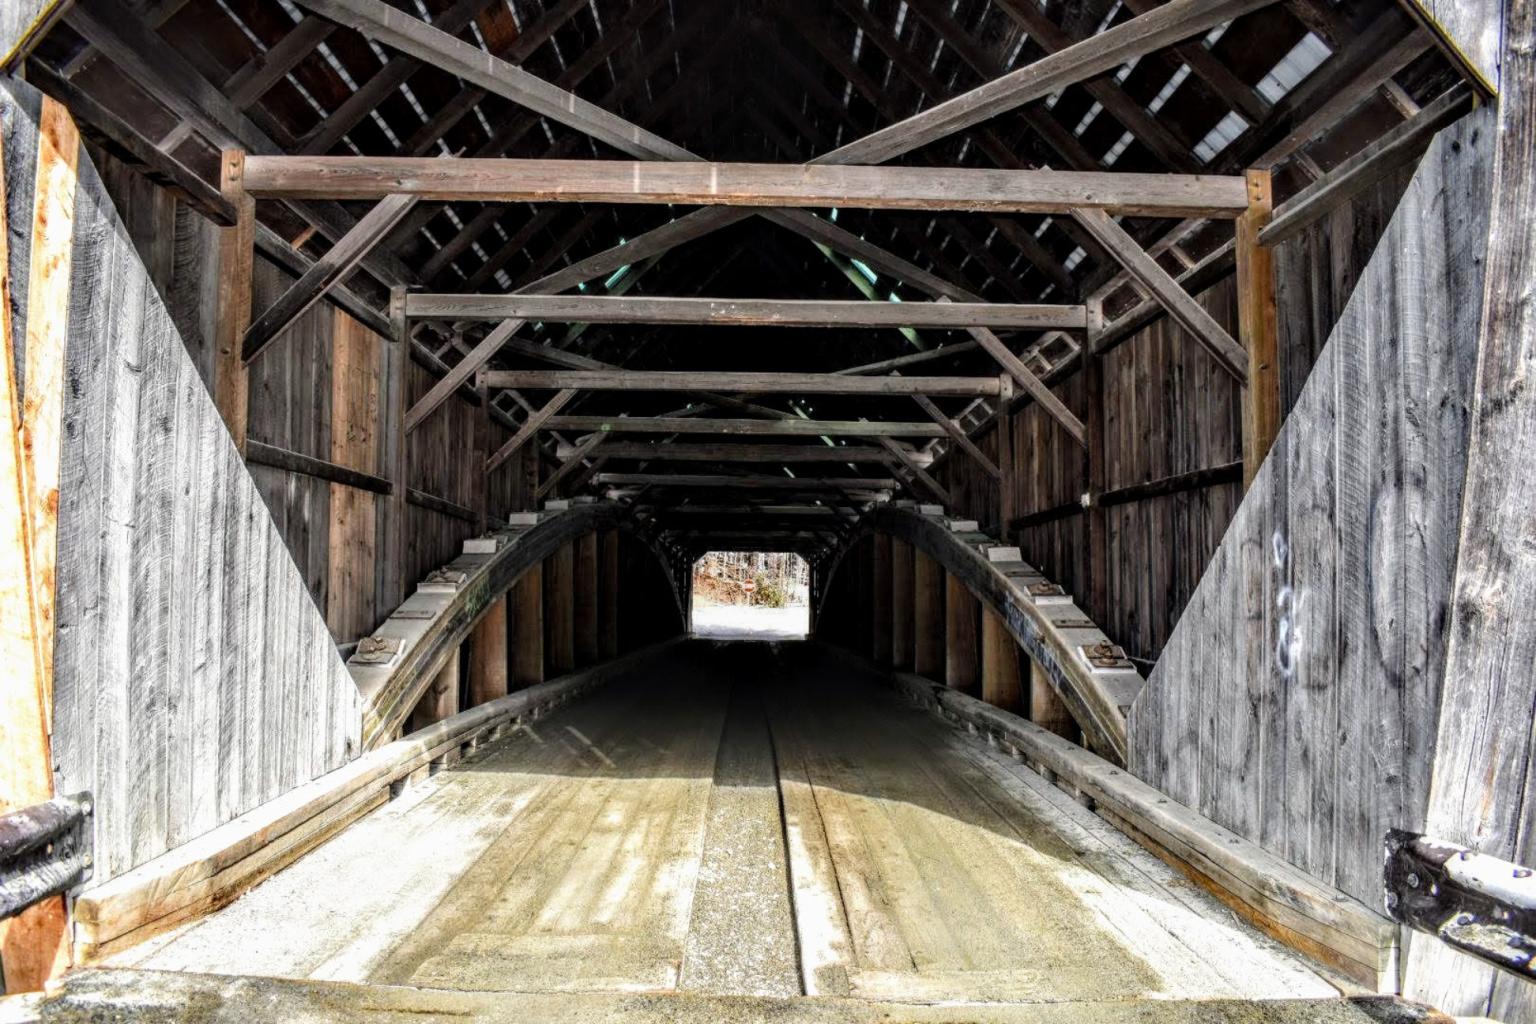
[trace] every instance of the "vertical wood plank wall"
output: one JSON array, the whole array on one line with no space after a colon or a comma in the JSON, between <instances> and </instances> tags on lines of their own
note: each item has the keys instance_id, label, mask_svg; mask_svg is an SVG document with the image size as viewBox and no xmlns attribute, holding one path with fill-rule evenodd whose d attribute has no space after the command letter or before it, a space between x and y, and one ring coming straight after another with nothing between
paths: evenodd
<instances>
[{"instance_id":1,"label":"vertical wood plank wall","mask_svg":"<svg viewBox=\"0 0 1536 1024\"><path fill-rule=\"evenodd\" d=\"M1130 715L1131 770L1175 798L1365 902L1381 899L1381 841L1388 827L1422 828L1434 753L1475 357L1493 131L1485 109L1443 133L1427 154L1268 457Z\"/></svg>"},{"instance_id":2,"label":"vertical wood plank wall","mask_svg":"<svg viewBox=\"0 0 1536 1024\"><path fill-rule=\"evenodd\" d=\"M359 722L357 694L330 635L216 410L193 359L94 167L81 155L73 213L62 446L53 748L59 791L94 793L94 878L102 882L344 762L356 750ZM37 143L38 93L22 83L0 83L8 212L28 207ZM9 263L16 334L23 337L29 309L26 291L30 240L13 234Z\"/></svg>"},{"instance_id":3,"label":"vertical wood plank wall","mask_svg":"<svg viewBox=\"0 0 1536 1024\"><path fill-rule=\"evenodd\" d=\"M329 302L320 302L305 313L250 365L249 438L389 479L378 413L388 393L387 341ZM389 525L390 505L385 496L285 470L251 464L251 474L337 644L347 645L370 633L396 605L389 584L373 567ZM203 381L212 381L212 346L217 278L217 232L202 216L113 157L93 151L108 192ZM469 461L458 456L473 436L476 406L456 396L409 438L407 457L409 487L467 508L473 506L474 488ZM411 581L452 559L475 531L473 524L445 513L408 504L403 575ZM531 487L522 460L512 460L490 478L492 513L529 507ZM285 291L295 277L256 254L252 305L258 313ZM420 398L436 379L421 365L407 360L406 385L410 402ZM500 423L491 423L491 444L498 447L510 434Z\"/></svg>"}]
</instances>

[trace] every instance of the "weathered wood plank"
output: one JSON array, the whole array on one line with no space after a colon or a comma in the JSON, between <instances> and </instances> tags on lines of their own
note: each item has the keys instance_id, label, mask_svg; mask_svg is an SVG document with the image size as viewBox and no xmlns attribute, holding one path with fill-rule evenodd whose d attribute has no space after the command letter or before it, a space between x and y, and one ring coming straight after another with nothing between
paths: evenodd
<instances>
[{"instance_id":1,"label":"weathered wood plank","mask_svg":"<svg viewBox=\"0 0 1536 1024\"><path fill-rule=\"evenodd\" d=\"M1247 210L1246 194L1238 177L1125 174L1043 170L838 166L687 162L316 156L300 157L250 157L247 186L258 196L377 200L395 194L437 201L649 203L654 204L989 211L1048 214L1092 207L1114 215L1235 218Z\"/></svg>"},{"instance_id":2,"label":"weathered wood plank","mask_svg":"<svg viewBox=\"0 0 1536 1024\"><path fill-rule=\"evenodd\" d=\"M523 371L487 371L487 386L517 390L692 391L811 394L996 396L1001 388L998 377L856 377L809 373L728 373L677 371Z\"/></svg>"},{"instance_id":3,"label":"weathered wood plank","mask_svg":"<svg viewBox=\"0 0 1536 1024\"><path fill-rule=\"evenodd\" d=\"M753 436L906 437L942 437L946 432L941 424L908 421L856 420L835 421L792 418L772 419L724 419L701 417L617 417L556 415L546 420L547 429L583 432L670 434L708 434Z\"/></svg>"}]
</instances>

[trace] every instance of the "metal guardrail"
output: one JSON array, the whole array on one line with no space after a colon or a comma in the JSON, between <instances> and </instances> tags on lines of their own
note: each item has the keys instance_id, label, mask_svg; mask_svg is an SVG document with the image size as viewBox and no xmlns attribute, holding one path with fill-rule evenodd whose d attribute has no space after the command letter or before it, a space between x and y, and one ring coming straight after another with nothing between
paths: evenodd
<instances>
[{"instance_id":1,"label":"metal guardrail","mask_svg":"<svg viewBox=\"0 0 1536 1024\"><path fill-rule=\"evenodd\" d=\"M1533 869L1484 855L1462 846L1394 828L1386 837L1385 897L1387 913L1398 922L1434 935L1456 948L1529 980L1536 980L1536 874Z\"/></svg>"},{"instance_id":2,"label":"metal guardrail","mask_svg":"<svg viewBox=\"0 0 1536 1024\"><path fill-rule=\"evenodd\" d=\"M8 918L51 896L64 893L90 878L92 862L89 824L94 805L89 792L54 798L46 802L0 815L0 919Z\"/></svg>"}]
</instances>

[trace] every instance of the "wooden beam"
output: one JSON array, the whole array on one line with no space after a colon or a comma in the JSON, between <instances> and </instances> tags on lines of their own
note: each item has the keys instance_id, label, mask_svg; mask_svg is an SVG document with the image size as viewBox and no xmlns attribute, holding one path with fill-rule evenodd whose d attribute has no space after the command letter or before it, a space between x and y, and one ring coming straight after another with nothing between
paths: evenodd
<instances>
[{"instance_id":1,"label":"wooden beam","mask_svg":"<svg viewBox=\"0 0 1536 1024\"><path fill-rule=\"evenodd\" d=\"M1024 696L1020 673L1020 651L1004 620L988 605L982 605L982 666L981 699L987 703L1006 711L1018 713L1024 710Z\"/></svg>"},{"instance_id":2,"label":"wooden beam","mask_svg":"<svg viewBox=\"0 0 1536 1024\"><path fill-rule=\"evenodd\" d=\"M973 695L979 694L980 666L980 602L966 587L960 579L946 571L944 575L946 583L945 607L944 680L946 686Z\"/></svg>"},{"instance_id":3,"label":"wooden beam","mask_svg":"<svg viewBox=\"0 0 1536 1024\"><path fill-rule=\"evenodd\" d=\"M414 319L469 320L509 320L582 323L758 326L789 327L967 328L973 326L1040 329L1082 329L1086 322L1082 306L1069 306L942 302L930 303L821 300L624 297L546 294L472 295L444 293L412 293L407 299L407 314Z\"/></svg>"},{"instance_id":4,"label":"wooden beam","mask_svg":"<svg viewBox=\"0 0 1536 1024\"><path fill-rule=\"evenodd\" d=\"M739 476L694 474L622 473L600 473L593 479L596 484L619 487L670 487L800 491L892 491L898 488L900 482L889 478L826 478L816 477L806 478L760 475L745 475Z\"/></svg>"},{"instance_id":5,"label":"wooden beam","mask_svg":"<svg viewBox=\"0 0 1536 1024\"><path fill-rule=\"evenodd\" d=\"M301 5L331 20L346 25L383 44L451 74L490 93L504 97L554 121L580 131L623 152L643 159L692 160L688 151L467 42L461 40L379 0L300 0Z\"/></svg>"},{"instance_id":6,"label":"wooden beam","mask_svg":"<svg viewBox=\"0 0 1536 1024\"><path fill-rule=\"evenodd\" d=\"M11 265L6 207L0 202L0 403L4 408L4 434L0 438L0 653L6 667L0 688L0 813L41 803L54 796L51 742L53 679L52 667L57 488L41 489L32 441L60 443L57 419L49 431L39 416L40 409L61 415L72 243L77 141L59 104L45 99L35 177L8 193L0 151L0 197L33 190L32 224L16 226L30 234L27 337L20 353L13 333ZM69 966L70 924L64 897L55 895L0 923L0 957L4 992L36 991ZM54 365L56 380L32 378L34 365ZM52 507L55 518L38 530L37 516ZM17 372L20 360L26 360L25 396ZM33 331L33 320L42 320L44 330Z\"/></svg>"},{"instance_id":7,"label":"wooden beam","mask_svg":"<svg viewBox=\"0 0 1536 1024\"><path fill-rule=\"evenodd\" d=\"M555 414L575 397L577 393L575 389L563 389L541 407L530 412L527 418L512 437L497 450L485 463L485 471L489 473L497 468L518 451L542 429L544 429ZM482 375L486 379L487 387L492 386L490 380L491 374L487 372Z\"/></svg>"},{"instance_id":8,"label":"wooden beam","mask_svg":"<svg viewBox=\"0 0 1536 1024\"><path fill-rule=\"evenodd\" d=\"M1020 69L816 158L813 163L870 164L886 162L995 116L1110 71L1142 55L1199 36L1218 25L1267 5L1272 0L1176 0L1051 54Z\"/></svg>"},{"instance_id":9,"label":"wooden beam","mask_svg":"<svg viewBox=\"0 0 1536 1024\"><path fill-rule=\"evenodd\" d=\"M1459 119L1475 106L1476 96L1470 84L1458 83L1412 117L1394 126L1367 146L1291 197L1275 209L1272 217L1260 231L1259 240L1262 245L1273 247L1293 237L1388 174L1412 162L1424 151L1440 129Z\"/></svg>"},{"instance_id":10,"label":"wooden beam","mask_svg":"<svg viewBox=\"0 0 1536 1024\"><path fill-rule=\"evenodd\" d=\"M853 447L818 444L783 445L751 444L628 443L611 441L603 447L603 458L665 462L766 462L791 464L810 463L889 463L893 457L885 448L864 446ZM564 444L557 447L556 454L562 459L574 457L583 445ZM925 456L913 456L921 464L926 464L932 458ZM592 436L608 436L599 433Z\"/></svg>"},{"instance_id":11,"label":"wooden beam","mask_svg":"<svg viewBox=\"0 0 1536 1024\"><path fill-rule=\"evenodd\" d=\"M1002 388L998 377L855 377L824 374L661 371L607 371L525 370L521 371L487 371L488 386L513 389L635 391L725 391L730 392L808 394L996 396Z\"/></svg>"},{"instance_id":12,"label":"wooden beam","mask_svg":"<svg viewBox=\"0 0 1536 1024\"><path fill-rule=\"evenodd\" d=\"M384 495L392 495L394 488L390 480L318 458L254 440L247 439L245 459L248 464L260 465L304 475L358 489Z\"/></svg>"},{"instance_id":13,"label":"wooden beam","mask_svg":"<svg viewBox=\"0 0 1536 1024\"><path fill-rule=\"evenodd\" d=\"M608 434L593 434L588 437L569 454L551 476L540 484L536 493L536 499L542 500L554 492L554 488L564 479L583 464L583 460L596 448L608 439Z\"/></svg>"},{"instance_id":14,"label":"wooden beam","mask_svg":"<svg viewBox=\"0 0 1536 1024\"><path fill-rule=\"evenodd\" d=\"M929 474L912 452L891 438L882 437L877 439L890 455L893 461L907 470L935 497L947 505L953 501L949 492L942 484Z\"/></svg>"},{"instance_id":15,"label":"wooden beam","mask_svg":"<svg viewBox=\"0 0 1536 1024\"><path fill-rule=\"evenodd\" d=\"M1076 743L1081 741L1081 731L1067 706L1051 684L1049 673L1033 658L1026 657L1029 681L1027 707L1025 717L1047 731Z\"/></svg>"},{"instance_id":16,"label":"wooden beam","mask_svg":"<svg viewBox=\"0 0 1536 1024\"><path fill-rule=\"evenodd\" d=\"M1273 251L1260 243L1258 236L1273 212L1271 176L1268 171L1249 171L1248 176L1251 208L1236 224L1237 291L1239 312L1239 333L1248 356L1247 386L1242 393L1243 429L1244 489L1251 485L1280 428L1280 372L1278 356L1278 330Z\"/></svg>"},{"instance_id":17,"label":"wooden beam","mask_svg":"<svg viewBox=\"0 0 1536 1024\"><path fill-rule=\"evenodd\" d=\"M1111 218L1096 211L1085 211L1074 215L1116 259L1134 279L1150 292L1176 322L1187 331L1216 358L1220 366L1244 384L1247 378L1247 353L1188 292L1149 255L1136 240Z\"/></svg>"},{"instance_id":18,"label":"wooden beam","mask_svg":"<svg viewBox=\"0 0 1536 1024\"><path fill-rule=\"evenodd\" d=\"M380 466L392 477L394 487L388 501L383 504L380 526L381 548L380 571L382 575L377 584L386 608L397 607L408 595L410 582L406 578L406 560L408 529L408 439L404 429L403 417L409 401L409 325L404 316L404 287L391 290L388 312L392 329L388 337L392 343L384 347L385 370L384 399L381 405L379 431L382 441Z\"/></svg>"},{"instance_id":19,"label":"wooden beam","mask_svg":"<svg viewBox=\"0 0 1536 1024\"><path fill-rule=\"evenodd\" d=\"M512 591L512 675L511 684L514 689L521 689L544 682L543 562L527 570L516 582Z\"/></svg>"},{"instance_id":20,"label":"wooden beam","mask_svg":"<svg viewBox=\"0 0 1536 1024\"><path fill-rule=\"evenodd\" d=\"M936 681L943 681L945 674L945 580L947 573L932 557L921 551L915 551L913 569L914 607L914 647L913 656L914 672Z\"/></svg>"},{"instance_id":21,"label":"wooden beam","mask_svg":"<svg viewBox=\"0 0 1536 1024\"><path fill-rule=\"evenodd\" d=\"M575 666L574 603L574 551L572 543L566 541L544 561L544 608L546 673L551 676L561 676L573 671Z\"/></svg>"},{"instance_id":22,"label":"wooden beam","mask_svg":"<svg viewBox=\"0 0 1536 1024\"><path fill-rule=\"evenodd\" d=\"M114 112L42 62L34 59L27 63L27 78L31 83L66 106L92 137L119 156L140 168L147 178L166 187L218 226L234 226L237 216L235 207L218 189L147 139Z\"/></svg>"},{"instance_id":23,"label":"wooden beam","mask_svg":"<svg viewBox=\"0 0 1536 1024\"><path fill-rule=\"evenodd\" d=\"M470 692L469 707L477 706L506 695L508 688L509 655L508 648L508 597L502 596L492 603L475 627L470 640Z\"/></svg>"},{"instance_id":24,"label":"wooden beam","mask_svg":"<svg viewBox=\"0 0 1536 1024\"><path fill-rule=\"evenodd\" d=\"M1053 170L735 163L443 157L270 156L250 158L247 188L260 197L374 200L402 193L433 201L547 202L935 210L1060 214L1084 207L1119 216L1237 218L1247 208L1242 179L1234 176L1082 172Z\"/></svg>"},{"instance_id":25,"label":"wooden beam","mask_svg":"<svg viewBox=\"0 0 1536 1024\"><path fill-rule=\"evenodd\" d=\"M963 428L925 395L913 395L914 401L928 413L960 449L972 457L988 475L996 479L1001 479L1002 472L998 465L975 445Z\"/></svg>"},{"instance_id":26,"label":"wooden beam","mask_svg":"<svg viewBox=\"0 0 1536 1024\"><path fill-rule=\"evenodd\" d=\"M437 495L412 487L406 490L406 500L408 504L435 512L466 523L476 527L480 518L476 510Z\"/></svg>"},{"instance_id":27,"label":"wooden beam","mask_svg":"<svg viewBox=\"0 0 1536 1024\"><path fill-rule=\"evenodd\" d=\"M244 151L225 150L221 160L221 193L235 212L235 225L219 230L218 252L219 272L217 286L212 393L217 407L237 449L244 455L248 414L247 370L242 355L242 339L251 315L254 265L255 221L254 199L243 190Z\"/></svg>"},{"instance_id":28,"label":"wooden beam","mask_svg":"<svg viewBox=\"0 0 1536 1024\"><path fill-rule=\"evenodd\" d=\"M1086 609L1095 621L1106 621L1108 610L1108 522L1102 499L1107 477L1102 357L1095 350L1096 336L1104 331L1103 303L1091 299L1088 304L1090 324L1087 339L1077 355L1083 370L1083 390L1089 442L1084 452L1083 470L1087 488L1086 511L1088 520L1086 556L1088 561Z\"/></svg>"},{"instance_id":29,"label":"wooden beam","mask_svg":"<svg viewBox=\"0 0 1536 1024\"><path fill-rule=\"evenodd\" d=\"M246 329L242 343L242 358L248 363L333 287L342 282L418 202L417 196L391 195L382 199L256 319ZM245 157L248 193L248 165L252 157Z\"/></svg>"},{"instance_id":30,"label":"wooden beam","mask_svg":"<svg viewBox=\"0 0 1536 1024\"><path fill-rule=\"evenodd\" d=\"M922 351L834 371L840 375L863 375L882 374L920 364L960 355L977 350L980 344L974 340L946 345L942 345L926 351Z\"/></svg>"},{"instance_id":31,"label":"wooden beam","mask_svg":"<svg viewBox=\"0 0 1536 1024\"><path fill-rule=\"evenodd\" d=\"M586 432L744 436L907 437L940 437L946 433L939 424L900 421L777 419L728 419L674 416L653 417L553 416L546 421L547 429Z\"/></svg>"}]
</instances>

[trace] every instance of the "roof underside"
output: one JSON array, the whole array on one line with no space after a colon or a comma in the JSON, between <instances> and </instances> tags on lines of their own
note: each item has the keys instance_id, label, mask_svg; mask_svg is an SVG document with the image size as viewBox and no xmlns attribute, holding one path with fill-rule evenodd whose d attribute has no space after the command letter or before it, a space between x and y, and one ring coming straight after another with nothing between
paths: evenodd
<instances>
[{"instance_id":1,"label":"roof underside","mask_svg":"<svg viewBox=\"0 0 1536 1024\"><path fill-rule=\"evenodd\" d=\"M798 164L1160 6L1152 0L632 0L394 0L392 4L709 160ZM82 0L33 55L206 180L218 183L221 148L249 144L251 126L281 154L617 158L625 154L282 0ZM1457 74L1394 0L1295 0L1260 8L1183 45L1159 51L906 154L897 164L1232 174L1260 164L1274 168L1277 198L1296 191L1453 86ZM348 285L380 310L393 284L437 292L506 292L687 213L664 205L423 203L405 217ZM816 215L992 303L1077 303L1101 294L1111 316L1142 299L1103 250L1068 216L832 209ZM630 369L830 372L959 344L956 354L922 363L919 374L997 375L998 365L962 332L882 329L785 329L552 324L529 324L517 337ZM587 294L925 301L931 295L756 216L579 286ZM909 398L772 395L724 406L708 416L795 414L820 419L927 419ZM1127 218L1121 223L1176 275L1231 241L1230 223ZM689 407L689 396L627 392L585 392L562 415L660 415ZM261 202L259 220L312 259L325 254L336 234L276 200ZM1081 338L1020 330L1001 335L1040 374L1073 359ZM493 325L430 323L416 341L451 366ZM679 465L678 472L814 475L810 467L722 462ZM124 40L183 91L172 97L102 42ZM514 421L548 395L500 393L492 401ZM1417 32L1422 41L1394 71L1379 75L1379 57ZM828 535L793 522L785 546L817 551ZM827 475L890 477L889 465L824 465ZM973 427L988 410L954 397L938 404ZM548 361L502 351L493 367L547 369ZM814 437L750 439L815 445L871 443ZM1328 110L1328 121L1298 140L1293 129ZM580 436L540 435L550 455ZM635 471L635 461L592 458L604 470ZM905 441L922 460L946 441ZM711 500L707 491L678 491L666 501ZM353 221L373 204L340 204ZM571 479L593 487L590 463ZM732 492L733 507L758 499Z\"/></svg>"}]
</instances>

